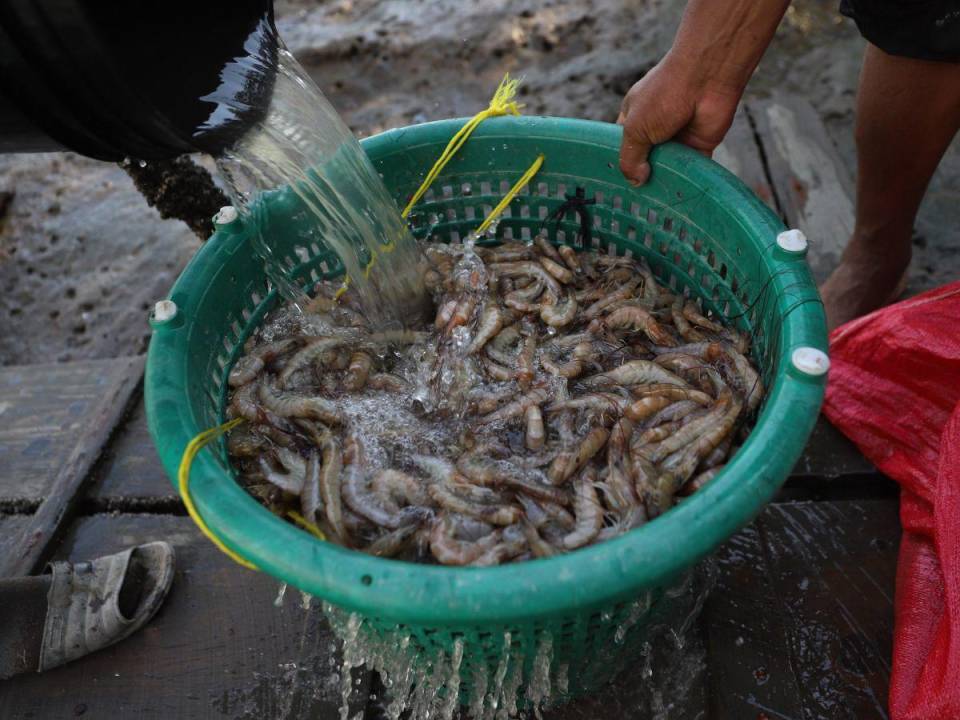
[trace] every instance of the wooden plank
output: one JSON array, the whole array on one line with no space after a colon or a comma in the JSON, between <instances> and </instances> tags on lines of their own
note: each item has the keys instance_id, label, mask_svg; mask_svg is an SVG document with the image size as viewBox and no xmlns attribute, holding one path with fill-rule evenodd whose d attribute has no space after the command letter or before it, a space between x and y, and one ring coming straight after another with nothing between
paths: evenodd
<instances>
[{"instance_id":1,"label":"wooden plank","mask_svg":"<svg viewBox=\"0 0 960 720\"><path fill-rule=\"evenodd\" d=\"M741 104L738 108L732 125L723 142L714 151L713 159L735 175L745 184L779 216L781 212L760 153L760 149L745 106Z\"/></svg>"},{"instance_id":2,"label":"wooden plank","mask_svg":"<svg viewBox=\"0 0 960 720\"><path fill-rule=\"evenodd\" d=\"M118 429L96 466L87 496L99 508L149 507L151 501L168 503L177 500L178 496L163 468L147 427L144 403L141 399Z\"/></svg>"},{"instance_id":3,"label":"wooden plank","mask_svg":"<svg viewBox=\"0 0 960 720\"><path fill-rule=\"evenodd\" d=\"M46 495L31 520L30 526L21 533L0 539L0 578L33 574L43 562L63 525L70 520L80 499L82 486L113 430L127 410L134 391L139 387L143 372L144 360L141 356L114 360L95 369L102 370L106 379L97 385L99 393L97 400L73 427L76 433L68 453L59 467L51 466L49 470L52 480L46 489ZM38 428L48 427L47 415L35 414L31 432L39 437L44 431ZM13 369L13 373L20 372L22 377L30 377L36 370L32 368L28 370ZM64 387L63 392L71 394L70 387ZM29 416L24 412L20 418Z\"/></svg>"},{"instance_id":4,"label":"wooden plank","mask_svg":"<svg viewBox=\"0 0 960 720\"><path fill-rule=\"evenodd\" d=\"M821 283L836 265L854 227L854 187L850 172L840 158L818 114L808 101L800 97L776 93L770 99L750 101L748 111L757 131L773 187L788 225L803 230L810 244L809 261L815 280Z\"/></svg>"},{"instance_id":5,"label":"wooden plank","mask_svg":"<svg viewBox=\"0 0 960 720\"><path fill-rule=\"evenodd\" d=\"M886 699L889 681L893 623L893 599L899 536L898 503L893 501L777 503L768 507L755 524L727 542L718 555L721 570L719 584L706 606L703 620L708 636L708 659L712 686L710 717L766 717L793 720L812 718L852 719L887 718Z\"/></svg>"},{"instance_id":6,"label":"wooden plank","mask_svg":"<svg viewBox=\"0 0 960 720\"><path fill-rule=\"evenodd\" d=\"M11 366L0 368L0 487L0 501L30 500L38 501L45 497L61 465L73 449L78 433L89 427L105 395L128 375L130 360L126 358L25 366Z\"/></svg>"},{"instance_id":7,"label":"wooden plank","mask_svg":"<svg viewBox=\"0 0 960 720\"><path fill-rule=\"evenodd\" d=\"M116 645L47 673L22 675L0 684L0 718L68 718L78 716L122 720L149 717L194 720L224 717L250 719L336 718L340 702L339 654L331 649L336 642L314 600L305 611L300 594L290 588L281 607L274 606L279 584L267 575L248 571L233 563L200 535L188 518L151 515L96 515L75 523L56 556L77 561L116 551L135 543L165 538L177 547L176 573L171 593L155 618L142 630ZM367 675L363 674L355 697L366 698ZM360 701L351 707L351 718L364 705Z\"/></svg>"},{"instance_id":8,"label":"wooden plank","mask_svg":"<svg viewBox=\"0 0 960 720\"><path fill-rule=\"evenodd\" d=\"M833 479L841 479L847 476L860 476L877 473L875 466L865 458L855 445L821 415L818 419L808 442L797 464L792 471L791 476L812 476Z\"/></svg>"}]
</instances>

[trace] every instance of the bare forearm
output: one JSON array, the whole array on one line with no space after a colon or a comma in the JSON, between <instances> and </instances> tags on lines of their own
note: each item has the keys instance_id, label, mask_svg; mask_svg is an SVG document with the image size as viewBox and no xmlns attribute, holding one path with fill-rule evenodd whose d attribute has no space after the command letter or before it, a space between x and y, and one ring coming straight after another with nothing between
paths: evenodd
<instances>
[{"instance_id":1,"label":"bare forearm","mask_svg":"<svg viewBox=\"0 0 960 720\"><path fill-rule=\"evenodd\" d=\"M669 61L687 70L696 81L720 91L741 94L769 44L789 4L789 0L690 0L673 46L668 56Z\"/></svg>"}]
</instances>

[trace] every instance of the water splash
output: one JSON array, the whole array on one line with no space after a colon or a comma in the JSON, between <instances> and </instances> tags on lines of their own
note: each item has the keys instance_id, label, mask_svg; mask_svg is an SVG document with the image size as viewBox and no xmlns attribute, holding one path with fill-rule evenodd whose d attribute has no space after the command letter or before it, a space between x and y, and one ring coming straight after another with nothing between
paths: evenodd
<instances>
[{"instance_id":1,"label":"water splash","mask_svg":"<svg viewBox=\"0 0 960 720\"><path fill-rule=\"evenodd\" d=\"M365 317L375 327L407 324L420 318L427 309L427 299L418 267L419 253L415 241L373 165L331 104L295 59L281 44L274 61L262 58L259 73L274 86L264 118L215 159L234 205L258 228L252 244L263 261L268 278L287 299L302 307L308 300L291 273L285 251L296 245L327 247L336 253L362 306ZM293 256L294 263L304 258Z\"/></svg>"},{"instance_id":2,"label":"water splash","mask_svg":"<svg viewBox=\"0 0 960 720\"><path fill-rule=\"evenodd\" d=\"M432 645L400 625L391 630L370 626L360 617L325 603L322 607L332 628L343 641L341 720L348 720L347 703L352 693L351 671L362 665L378 673L385 690L378 706L388 720L451 720L455 717L476 720L506 720L531 714L539 720L543 711L568 701L571 690L580 693L584 670L602 677L604 666L623 666L625 658L634 657L637 661L627 665L624 675L601 693L575 701L583 710L582 716L639 717L666 720L683 717L683 701L705 674L705 652L694 623L716 578L716 567L709 561L663 593L655 603L652 594L647 592L623 608L605 611L609 623L619 620L611 641L591 668L572 668L557 655L557 636L542 630L531 643L506 631L485 643L480 662L470 656L469 641L456 636L448 649ZM578 686L571 687L572 676Z\"/></svg>"}]
</instances>

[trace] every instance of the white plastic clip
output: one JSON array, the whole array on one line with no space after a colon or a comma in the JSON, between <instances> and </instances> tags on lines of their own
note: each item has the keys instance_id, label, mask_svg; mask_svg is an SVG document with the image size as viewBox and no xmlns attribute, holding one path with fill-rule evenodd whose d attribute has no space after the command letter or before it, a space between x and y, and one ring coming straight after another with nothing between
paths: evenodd
<instances>
[{"instance_id":1,"label":"white plastic clip","mask_svg":"<svg viewBox=\"0 0 960 720\"><path fill-rule=\"evenodd\" d=\"M822 376L828 372L830 365L829 357L822 351L816 348L810 347L799 347L793 351L791 358L792 363L797 370L807 375L815 377Z\"/></svg>"},{"instance_id":2,"label":"white plastic clip","mask_svg":"<svg viewBox=\"0 0 960 720\"><path fill-rule=\"evenodd\" d=\"M214 217L213 221L216 226L226 226L236 221L239 216L235 206L229 205L220 208L220 209Z\"/></svg>"},{"instance_id":3,"label":"white plastic clip","mask_svg":"<svg viewBox=\"0 0 960 720\"><path fill-rule=\"evenodd\" d=\"M805 234L798 229L791 229L779 233L776 239L777 244L782 250L792 253L803 253L807 251L808 247L808 243Z\"/></svg>"},{"instance_id":4,"label":"white plastic clip","mask_svg":"<svg viewBox=\"0 0 960 720\"><path fill-rule=\"evenodd\" d=\"M176 315L178 311L176 303L170 300L157 301L154 307L153 317L155 322L160 323L165 323L173 319Z\"/></svg>"}]
</instances>

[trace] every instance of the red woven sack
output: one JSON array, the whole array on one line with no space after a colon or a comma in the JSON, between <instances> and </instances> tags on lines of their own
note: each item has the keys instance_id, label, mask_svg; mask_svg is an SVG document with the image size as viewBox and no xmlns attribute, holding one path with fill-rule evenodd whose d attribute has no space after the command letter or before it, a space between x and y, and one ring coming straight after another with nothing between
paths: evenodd
<instances>
[{"instance_id":1,"label":"red woven sack","mask_svg":"<svg viewBox=\"0 0 960 720\"><path fill-rule=\"evenodd\" d=\"M902 536L896 580L894 649L889 704L892 720L960 720L960 281L920 295L844 325L831 333L831 369L823 413L885 474L900 484Z\"/></svg>"}]
</instances>

